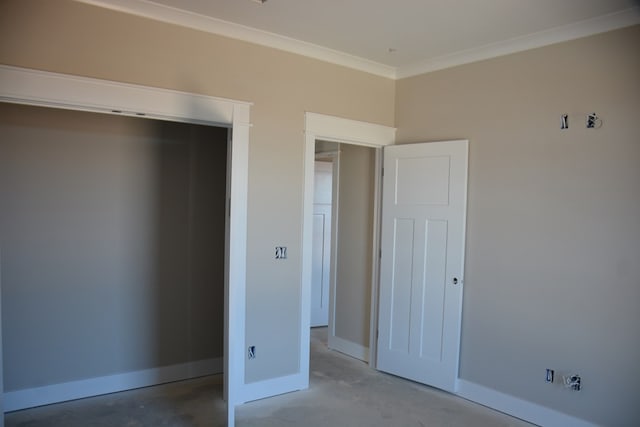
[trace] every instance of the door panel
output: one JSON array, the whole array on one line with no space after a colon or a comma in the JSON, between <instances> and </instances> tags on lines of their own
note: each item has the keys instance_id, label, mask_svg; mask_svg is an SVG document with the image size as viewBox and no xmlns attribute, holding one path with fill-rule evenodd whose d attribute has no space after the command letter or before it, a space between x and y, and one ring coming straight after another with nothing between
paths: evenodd
<instances>
[{"instance_id":1,"label":"door panel","mask_svg":"<svg viewBox=\"0 0 640 427\"><path fill-rule=\"evenodd\" d=\"M397 174L395 195L396 201L396 205L447 205L449 200L449 176L450 166L448 157L435 157L399 158L396 161L396 174ZM417 186L416 183L429 183L429 185L423 186Z\"/></svg>"},{"instance_id":2,"label":"door panel","mask_svg":"<svg viewBox=\"0 0 640 427\"><path fill-rule=\"evenodd\" d=\"M330 242L331 230L331 205L314 205L313 228L312 257L311 320L310 327L324 326L328 325L329 306L330 268L330 250L331 246Z\"/></svg>"},{"instance_id":3,"label":"door panel","mask_svg":"<svg viewBox=\"0 0 640 427\"><path fill-rule=\"evenodd\" d=\"M446 280L445 270L446 260L446 251L439 248L446 248L448 221L435 220L426 222L424 242L424 264L421 270L425 273L420 283L422 290L422 302L424 319L420 322L424 327L421 334L420 356L440 363L442 356L442 344L440 340L443 327L444 308L442 303L444 299L444 284Z\"/></svg>"},{"instance_id":4,"label":"door panel","mask_svg":"<svg viewBox=\"0 0 640 427\"><path fill-rule=\"evenodd\" d=\"M316 161L314 179L314 202L312 248L312 274L311 297L311 314L310 327L328 326L329 308L330 271L331 249L331 237L332 187L333 163Z\"/></svg>"},{"instance_id":5,"label":"door panel","mask_svg":"<svg viewBox=\"0 0 640 427\"><path fill-rule=\"evenodd\" d=\"M379 338L378 347L378 369L450 391L454 391L458 368L466 198L467 162L467 141L441 142L392 146L386 147L384 161L380 288ZM458 284L452 283L455 276Z\"/></svg>"},{"instance_id":6,"label":"door panel","mask_svg":"<svg viewBox=\"0 0 640 427\"><path fill-rule=\"evenodd\" d=\"M415 231L415 221L411 219L395 219L393 250L393 279L391 283L391 319L389 342L389 347L395 351L403 351L409 354L410 322L412 295L413 238Z\"/></svg>"}]
</instances>

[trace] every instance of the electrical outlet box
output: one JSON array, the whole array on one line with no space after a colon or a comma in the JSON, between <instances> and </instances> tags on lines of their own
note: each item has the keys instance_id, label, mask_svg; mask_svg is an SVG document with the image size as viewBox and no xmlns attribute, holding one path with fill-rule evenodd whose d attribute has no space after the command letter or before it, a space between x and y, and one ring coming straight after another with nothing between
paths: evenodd
<instances>
[{"instance_id":1,"label":"electrical outlet box","mask_svg":"<svg viewBox=\"0 0 640 427\"><path fill-rule=\"evenodd\" d=\"M283 246L276 246L275 249L275 259L286 259L287 257L287 247Z\"/></svg>"},{"instance_id":2,"label":"electrical outlet box","mask_svg":"<svg viewBox=\"0 0 640 427\"><path fill-rule=\"evenodd\" d=\"M576 391L580 391L582 387L582 383L581 376L577 374L571 374L569 375L564 375L562 376L564 387L571 390Z\"/></svg>"},{"instance_id":3,"label":"electrical outlet box","mask_svg":"<svg viewBox=\"0 0 640 427\"><path fill-rule=\"evenodd\" d=\"M575 391L580 391L581 389L581 377L578 375L570 375L569 380L568 387Z\"/></svg>"},{"instance_id":4,"label":"electrical outlet box","mask_svg":"<svg viewBox=\"0 0 640 427\"><path fill-rule=\"evenodd\" d=\"M587 115L586 120L586 128L589 129L595 129L599 128L602 124L602 122L595 112Z\"/></svg>"},{"instance_id":5,"label":"electrical outlet box","mask_svg":"<svg viewBox=\"0 0 640 427\"><path fill-rule=\"evenodd\" d=\"M553 383L554 379L554 370L552 369L546 369L546 382L549 383Z\"/></svg>"}]
</instances>

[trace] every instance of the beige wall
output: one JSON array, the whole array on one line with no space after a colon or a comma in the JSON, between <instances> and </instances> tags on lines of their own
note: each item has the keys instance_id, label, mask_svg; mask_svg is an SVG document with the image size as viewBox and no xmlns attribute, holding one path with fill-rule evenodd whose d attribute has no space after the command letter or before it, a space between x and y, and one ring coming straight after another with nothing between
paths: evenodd
<instances>
[{"instance_id":1,"label":"beige wall","mask_svg":"<svg viewBox=\"0 0 640 427\"><path fill-rule=\"evenodd\" d=\"M338 206L337 218L338 234L336 250L335 323L335 336L368 349L370 333L371 277L372 269L374 187L375 167L375 148L344 144L340 144Z\"/></svg>"},{"instance_id":2,"label":"beige wall","mask_svg":"<svg viewBox=\"0 0 640 427\"><path fill-rule=\"evenodd\" d=\"M5 392L215 358L222 359L227 129L159 121L0 103L0 232Z\"/></svg>"},{"instance_id":3,"label":"beige wall","mask_svg":"<svg viewBox=\"0 0 640 427\"><path fill-rule=\"evenodd\" d=\"M397 83L396 122L399 143L465 138L470 140L467 246L460 377L475 383L603 425L632 426L640 420L637 385L640 381L638 327L640 323L640 125L640 27L635 27L406 79ZM544 382L545 368L582 375L584 388L579 394ZM585 115L594 111L604 120L601 129L585 130ZM568 113L570 129L560 130L560 115Z\"/></svg>"},{"instance_id":4,"label":"beige wall","mask_svg":"<svg viewBox=\"0 0 640 427\"><path fill-rule=\"evenodd\" d=\"M638 118L640 114L640 28L636 27L401 80L396 82L272 49L68 1L8 0L0 2L0 63L253 101L250 155L246 343L257 347L259 356L247 365L246 382L274 378L298 371L298 352L303 126L305 110L398 127L398 142L469 138L470 144L468 230L461 365L461 378L604 425L630 425L640 417L635 387L640 379L640 346L636 330L640 320L639 262L640 227ZM584 376L584 390L576 394L542 382L545 367L564 373L576 372ZM604 119L600 130L584 130L584 114L595 111ZM288 245L289 260L276 263L272 256L274 245ZM559 116L568 112L571 128L560 132Z\"/></svg>"},{"instance_id":5,"label":"beige wall","mask_svg":"<svg viewBox=\"0 0 640 427\"><path fill-rule=\"evenodd\" d=\"M23 0L0 1L0 63L18 66L194 92L252 102L249 162L249 196L246 343L257 347L258 357L247 364L246 383L296 373L299 365L300 284L301 280L301 220L303 185L303 137L304 111L310 111L393 126L395 82L390 80L272 49L69 1ZM288 261L278 263L272 258L275 245L288 246Z\"/></svg>"}]
</instances>

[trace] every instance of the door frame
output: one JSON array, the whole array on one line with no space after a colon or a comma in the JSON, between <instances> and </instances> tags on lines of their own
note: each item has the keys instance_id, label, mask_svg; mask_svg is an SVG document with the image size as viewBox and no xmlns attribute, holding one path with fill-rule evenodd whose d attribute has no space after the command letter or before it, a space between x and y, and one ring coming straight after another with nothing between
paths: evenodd
<instances>
[{"instance_id":1,"label":"door frame","mask_svg":"<svg viewBox=\"0 0 640 427\"><path fill-rule=\"evenodd\" d=\"M226 227L226 253L224 317L224 394L228 404L228 426L234 425L236 405L243 402L244 384L244 353L246 274L247 230L248 165L250 110L252 103L171 90L16 67L0 65L0 102L22 104L180 122L220 126L230 129L228 152L227 203L229 215ZM4 413L3 403L0 398L0 416ZM0 382L0 394L4 385Z\"/></svg>"},{"instance_id":2,"label":"door frame","mask_svg":"<svg viewBox=\"0 0 640 427\"><path fill-rule=\"evenodd\" d=\"M369 338L369 348L339 337L335 335L336 319L337 290L338 282L337 276L338 270L338 243L341 227L338 213L340 209L340 168L342 148L337 151L334 158L333 173L332 210L330 268L331 273L330 286L329 320L327 342L329 349L335 350L363 361L374 367L376 366L377 353L376 349L377 335L378 293L379 284L378 280L379 270L379 237L380 225L378 221L378 216L381 211L381 199L382 189L381 185L382 147L376 147L359 144L345 143L351 145L359 145L374 150L373 179L372 227L371 268L370 289L371 287Z\"/></svg>"},{"instance_id":3,"label":"door frame","mask_svg":"<svg viewBox=\"0 0 640 427\"><path fill-rule=\"evenodd\" d=\"M301 303L300 330L300 373L304 382L300 388L307 388L309 381L310 302L312 271L312 242L313 196L315 145L317 140L366 146L376 148L376 171L381 171L381 160L380 152L382 147L394 144L396 129L392 127L309 112L305 112L304 171L304 184L302 238ZM371 366L375 367L377 316L377 292L379 240L379 219L378 206L374 211L374 247L372 251L374 273L372 277L372 295L371 306L369 362ZM375 191L378 204L380 196L380 173L376 173Z\"/></svg>"}]
</instances>

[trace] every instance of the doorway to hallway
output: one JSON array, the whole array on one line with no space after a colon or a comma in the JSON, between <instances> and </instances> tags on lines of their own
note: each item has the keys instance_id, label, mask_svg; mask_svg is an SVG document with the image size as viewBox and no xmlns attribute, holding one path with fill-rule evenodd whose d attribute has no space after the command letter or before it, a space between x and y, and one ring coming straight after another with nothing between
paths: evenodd
<instances>
[{"instance_id":1,"label":"doorway to hallway","mask_svg":"<svg viewBox=\"0 0 640 427\"><path fill-rule=\"evenodd\" d=\"M374 215L376 208L376 162L378 155L375 148L327 141L316 141L315 150L314 217L313 272L311 294L311 326L322 326L315 315L321 309L326 309L327 319L324 324L328 326L328 347L364 361L369 361L371 317L371 296L373 291L374 247L373 239L375 235ZM325 301L329 303L323 307L319 304Z\"/></svg>"}]
</instances>

